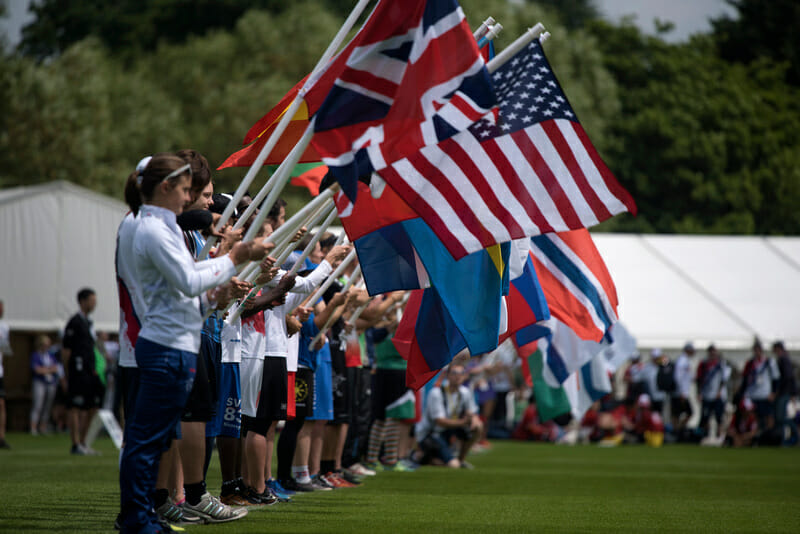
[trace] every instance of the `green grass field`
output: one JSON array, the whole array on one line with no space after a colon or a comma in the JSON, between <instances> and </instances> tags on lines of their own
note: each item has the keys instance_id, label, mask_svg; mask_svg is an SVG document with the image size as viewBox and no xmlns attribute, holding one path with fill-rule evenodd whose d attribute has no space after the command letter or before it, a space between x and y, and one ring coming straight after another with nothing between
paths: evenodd
<instances>
[{"instance_id":1,"label":"green grass field","mask_svg":"<svg viewBox=\"0 0 800 534\"><path fill-rule=\"evenodd\" d=\"M476 469L472 471L427 467L415 473L382 473L357 488L301 495L291 502L253 511L244 519L230 524L192 527L186 530L205 533L324 532L354 533L359 532L712 532L800 532L800 449L714 449L676 445L655 449L635 445L606 449L589 446L569 447L498 441L491 451L469 457ZM24 434L9 434L12 450L0 450L0 533L37 532L111 532L118 504L117 453L109 439L101 439L94 446L103 453L100 457L70 457L67 436L32 437ZM219 470L215 460L209 473L209 487L218 492L220 483Z\"/></svg>"}]
</instances>

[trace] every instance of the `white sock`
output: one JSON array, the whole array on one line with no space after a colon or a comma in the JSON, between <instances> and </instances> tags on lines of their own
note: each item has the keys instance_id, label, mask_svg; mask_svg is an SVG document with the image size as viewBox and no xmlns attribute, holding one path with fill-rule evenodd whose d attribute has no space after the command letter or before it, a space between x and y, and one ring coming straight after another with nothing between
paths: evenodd
<instances>
[{"instance_id":1,"label":"white sock","mask_svg":"<svg viewBox=\"0 0 800 534\"><path fill-rule=\"evenodd\" d=\"M294 479L299 483L310 483L311 481L309 470L307 464L302 466L292 466L292 474Z\"/></svg>"}]
</instances>

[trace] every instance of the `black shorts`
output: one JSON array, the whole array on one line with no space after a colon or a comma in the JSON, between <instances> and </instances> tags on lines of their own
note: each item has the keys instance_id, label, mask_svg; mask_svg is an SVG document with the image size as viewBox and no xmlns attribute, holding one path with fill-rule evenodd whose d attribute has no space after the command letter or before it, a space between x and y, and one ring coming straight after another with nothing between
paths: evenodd
<instances>
[{"instance_id":1,"label":"black shorts","mask_svg":"<svg viewBox=\"0 0 800 534\"><path fill-rule=\"evenodd\" d=\"M348 378L351 378L350 382L352 382L352 373L348 373L349 369L346 367L344 351L331 349L333 406L333 417L329 423L333 425L348 424L351 418L352 398L351 392L352 384L348 384Z\"/></svg>"},{"instance_id":2,"label":"black shorts","mask_svg":"<svg viewBox=\"0 0 800 534\"><path fill-rule=\"evenodd\" d=\"M297 371L295 377L295 387L294 387L296 418L303 420L309 417L313 414L314 372L310 369L301 367Z\"/></svg>"},{"instance_id":3,"label":"black shorts","mask_svg":"<svg viewBox=\"0 0 800 534\"><path fill-rule=\"evenodd\" d=\"M288 375L286 363L286 358L266 356L264 360L261 394L259 400L256 414L256 418L265 419L271 421L285 420L287 416L288 384Z\"/></svg>"},{"instance_id":4,"label":"black shorts","mask_svg":"<svg viewBox=\"0 0 800 534\"><path fill-rule=\"evenodd\" d=\"M217 383L215 361L221 359L221 343L214 342L210 336L202 335L200 349L197 359L195 378L181 420L185 422L210 422L216 414L217 400Z\"/></svg>"},{"instance_id":5,"label":"black shorts","mask_svg":"<svg viewBox=\"0 0 800 534\"><path fill-rule=\"evenodd\" d=\"M68 401L71 408L87 410L99 407L102 401L105 389L98 377L90 373L79 373L73 372L68 378Z\"/></svg>"},{"instance_id":6,"label":"black shorts","mask_svg":"<svg viewBox=\"0 0 800 534\"><path fill-rule=\"evenodd\" d=\"M380 420L385 420L386 407L404 395L408 388L406 387L405 382L406 371L393 369L377 369L375 376L374 387L372 391L373 407L373 418Z\"/></svg>"},{"instance_id":7,"label":"black shorts","mask_svg":"<svg viewBox=\"0 0 800 534\"><path fill-rule=\"evenodd\" d=\"M6 397L6 393L4 383L4 377L0 377L0 398L4 398Z\"/></svg>"},{"instance_id":8,"label":"black shorts","mask_svg":"<svg viewBox=\"0 0 800 534\"><path fill-rule=\"evenodd\" d=\"M139 387L139 371L138 367L127 367L119 366L120 391L122 402L123 411L126 419L128 419L135 402Z\"/></svg>"},{"instance_id":9,"label":"black shorts","mask_svg":"<svg viewBox=\"0 0 800 534\"><path fill-rule=\"evenodd\" d=\"M671 413L672 417L679 417L684 414L686 414L688 418L691 418L693 411L690 403L688 399L683 397L677 396L672 396L671 399Z\"/></svg>"},{"instance_id":10,"label":"black shorts","mask_svg":"<svg viewBox=\"0 0 800 534\"><path fill-rule=\"evenodd\" d=\"M264 418L252 417L242 414L241 436L245 437L248 432L252 432L266 437L268 430L272 423L273 422Z\"/></svg>"}]
</instances>

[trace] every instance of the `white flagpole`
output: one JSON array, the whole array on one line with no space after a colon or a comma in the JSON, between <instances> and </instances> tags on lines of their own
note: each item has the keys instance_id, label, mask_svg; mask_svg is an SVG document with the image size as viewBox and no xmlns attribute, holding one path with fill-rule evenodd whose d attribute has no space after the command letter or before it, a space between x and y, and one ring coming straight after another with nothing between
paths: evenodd
<instances>
[{"instance_id":1,"label":"white flagpole","mask_svg":"<svg viewBox=\"0 0 800 534\"><path fill-rule=\"evenodd\" d=\"M487 65L487 70L491 73L495 71L512 57L519 51L544 32L545 28L541 23L537 23L534 27L530 28L501 52L494 57Z\"/></svg>"},{"instance_id":2,"label":"white flagpole","mask_svg":"<svg viewBox=\"0 0 800 534\"><path fill-rule=\"evenodd\" d=\"M473 35L476 40L477 41L487 33L489 26L493 25L496 22L494 18L490 16L484 21L481 24L476 30Z\"/></svg>"},{"instance_id":3,"label":"white flagpole","mask_svg":"<svg viewBox=\"0 0 800 534\"><path fill-rule=\"evenodd\" d=\"M353 248L341 263L325 281L313 294L312 296L304 301L306 303L312 303L312 304L318 300L347 267L352 260L356 257L356 252Z\"/></svg>"},{"instance_id":4,"label":"white flagpole","mask_svg":"<svg viewBox=\"0 0 800 534\"><path fill-rule=\"evenodd\" d=\"M323 234L336 218L338 214L334 206L334 208L325 220L320 226L318 230L303 252L303 253L289 272L288 275L293 275L298 272L301 265L314 249L316 244L321 240Z\"/></svg>"},{"instance_id":5,"label":"white flagpole","mask_svg":"<svg viewBox=\"0 0 800 534\"><path fill-rule=\"evenodd\" d=\"M330 327L333 322L334 315L331 314L323 327L318 332L309 344L309 350L313 350L313 347L318 341L321 337ZM360 265L356 267L351 276L340 292L343 293L347 292L354 282L361 274L361 269Z\"/></svg>"},{"instance_id":6,"label":"white flagpole","mask_svg":"<svg viewBox=\"0 0 800 534\"><path fill-rule=\"evenodd\" d=\"M313 83L318 75L328 63L331 58L338 50L361 14L371 0L360 0L354 8L310 74L306 85L301 89L293 100L245 176L222 215L215 228L218 231L225 226L239 202L261 168L266 158L272 151L283 133L299 108L306 91L308 83ZM211 235L199 257L204 256L216 242L216 238Z\"/></svg>"}]
</instances>

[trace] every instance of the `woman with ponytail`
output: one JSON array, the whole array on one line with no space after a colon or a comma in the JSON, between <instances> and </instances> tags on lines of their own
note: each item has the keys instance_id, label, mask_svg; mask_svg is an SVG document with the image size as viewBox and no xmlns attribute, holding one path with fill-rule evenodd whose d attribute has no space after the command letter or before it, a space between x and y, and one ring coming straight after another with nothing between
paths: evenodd
<instances>
[{"instance_id":1,"label":"woman with ponytail","mask_svg":"<svg viewBox=\"0 0 800 534\"><path fill-rule=\"evenodd\" d=\"M135 358L139 371L138 391L127 421L125 433L126 444L120 460L121 526L122 532L139 533L165 532L168 528L160 524L153 510L153 493L161 454L169 447L193 382L204 309L216 304L213 289L230 279L236 272L236 265L262 258L272 246L260 243L237 243L227 255L196 263L185 247L176 219L188 201L191 184L191 167L174 154L162 153L141 162L126 184L125 197L133 213L138 214L132 243L133 283L140 294L144 310L136 309L142 324L135 346ZM235 519L247 513L242 511Z\"/></svg>"}]
</instances>

